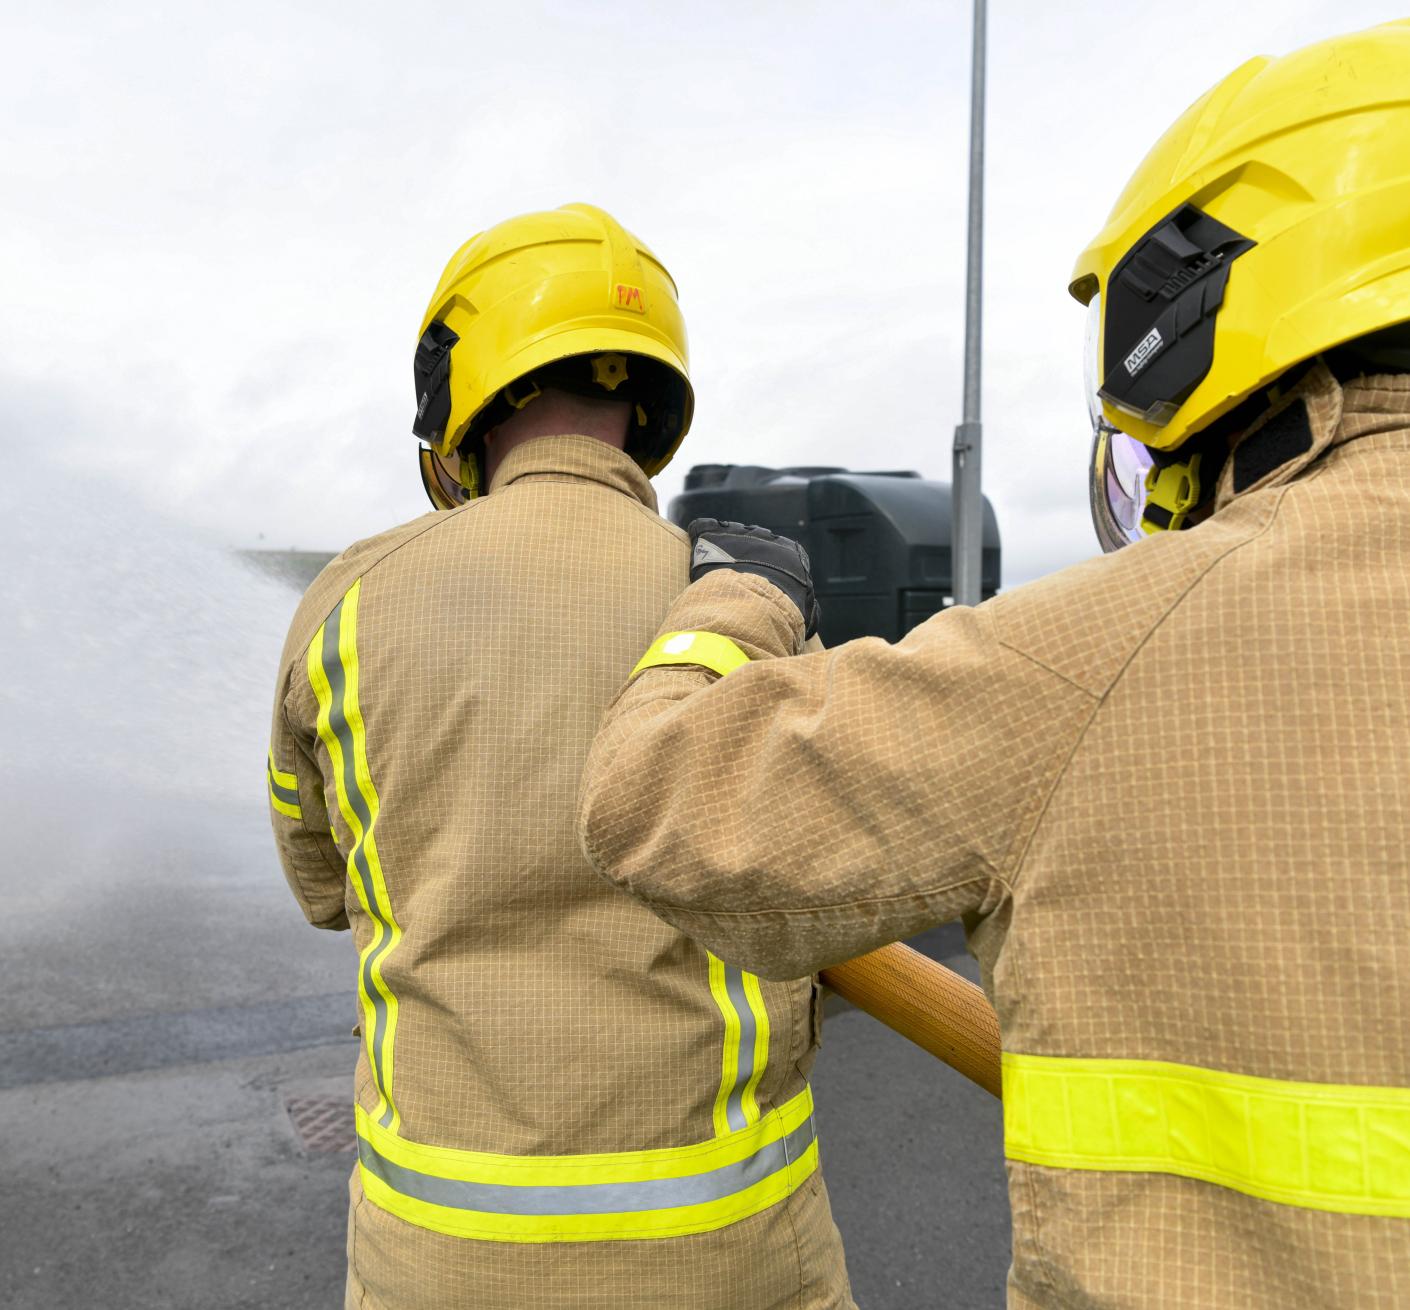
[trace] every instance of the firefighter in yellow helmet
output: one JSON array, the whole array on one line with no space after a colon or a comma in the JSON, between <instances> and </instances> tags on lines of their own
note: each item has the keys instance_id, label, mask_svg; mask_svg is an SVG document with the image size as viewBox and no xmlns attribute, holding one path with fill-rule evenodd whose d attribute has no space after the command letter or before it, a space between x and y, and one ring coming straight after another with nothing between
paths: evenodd
<instances>
[{"instance_id":1,"label":"firefighter in yellow helmet","mask_svg":"<svg viewBox=\"0 0 1410 1310\"><path fill-rule=\"evenodd\" d=\"M597 878L581 854L572 823L577 784L595 728L622 678L688 580L688 539L658 516L650 477L669 461L691 419L685 332L672 279L650 250L599 208L576 205L508 220L472 239L452 259L429 306L415 354L416 418L426 488L439 511L350 548L315 581L293 620L280 671L268 772L271 817L288 881L312 924L353 931L362 1042L355 1087L359 1163L352 1178L347 1305L385 1310L515 1310L613 1306L757 1310L852 1307L841 1248L819 1169L807 1073L818 1041L812 980L769 982L720 960Z\"/></svg>"},{"instance_id":2,"label":"firefighter in yellow helmet","mask_svg":"<svg viewBox=\"0 0 1410 1310\"><path fill-rule=\"evenodd\" d=\"M776 978L812 971L961 916L1003 1029L1005 1134L1014 1234L1008 1304L1018 1307L1402 1307L1410 1304L1410 473L1410 24L1396 23L1245 65L1188 109L1142 163L1075 272L1072 293L1093 307L1094 516L1106 555L971 608L950 608L892 647L872 638L793 659L813 606L806 561L792 544L730 524L696 523L693 578L607 717L586 769L579 823L598 870L730 963Z\"/></svg>"}]
</instances>

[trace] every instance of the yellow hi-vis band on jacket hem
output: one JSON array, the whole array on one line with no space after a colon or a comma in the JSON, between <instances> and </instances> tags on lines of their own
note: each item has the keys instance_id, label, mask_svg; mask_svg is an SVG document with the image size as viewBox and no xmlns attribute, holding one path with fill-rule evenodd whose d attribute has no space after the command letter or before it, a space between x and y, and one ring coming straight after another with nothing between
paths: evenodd
<instances>
[{"instance_id":1,"label":"yellow hi-vis band on jacket hem","mask_svg":"<svg viewBox=\"0 0 1410 1310\"><path fill-rule=\"evenodd\" d=\"M750 662L749 657L728 637L705 631L686 631L665 634L654 642L632 670L632 679L648 668L662 666L699 666L723 676Z\"/></svg>"},{"instance_id":2,"label":"yellow hi-vis band on jacket hem","mask_svg":"<svg viewBox=\"0 0 1410 1310\"><path fill-rule=\"evenodd\" d=\"M300 802L296 774L280 771L275 763L271 747L268 754L267 781L271 805L277 812L295 820L302 820L302 811Z\"/></svg>"},{"instance_id":3,"label":"yellow hi-vis band on jacket hem","mask_svg":"<svg viewBox=\"0 0 1410 1310\"><path fill-rule=\"evenodd\" d=\"M1002 1057L1005 1152L1010 1160L1065 1169L1163 1173L1201 1180L1280 1204L1348 1214L1410 1217L1410 1089L1281 1081L1166 1062L1057 1058L1005 1052Z\"/></svg>"},{"instance_id":4,"label":"yellow hi-vis band on jacket hem","mask_svg":"<svg viewBox=\"0 0 1410 1310\"><path fill-rule=\"evenodd\" d=\"M366 732L359 701L360 671L355 641L361 582L360 578L339 602L311 642L307 656L307 671L318 705L317 730L330 756L337 802L352 839L346 867L359 902L374 927L371 938L360 955L358 983L363 1012L363 1032L374 1082L379 1092L379 1122L394 1131L400 1121L393 1100L394 1040L398 1017L398 1002L382 973L384 961L401 940L402 933L391 908L375 835L380 803L368 762Z\"/></svg>"},{"instance_id":5,"label":"yellow hi-vis band on jacket hem","mask_svg":"<svg viewBox=\"0 0 1410 1310\"><path fill-rule=\"evenodd\" d=\"M665 1238L721 1229L770 1207L793 1193L818 1167L811 1090L806 1089L747 1129L687 1147L618 1153L531 1157L470 1152L411 1143L386 1130L360 1105L357 1110L361 1181L366 1198L391 1214L426 1229L461 1238L524 1243Z\"/></svg>"}]
</instances>

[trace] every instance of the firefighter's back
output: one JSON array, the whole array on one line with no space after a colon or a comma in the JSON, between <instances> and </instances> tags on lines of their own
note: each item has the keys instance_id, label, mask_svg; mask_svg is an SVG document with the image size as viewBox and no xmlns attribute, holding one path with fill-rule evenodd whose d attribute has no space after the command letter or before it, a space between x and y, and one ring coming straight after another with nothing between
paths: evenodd
<instances>
[{"instance_id":1,"label":"firefighter's back","mask_svg":"<svg viewBox=\"0 0 1410 1310\"><path fill-rule=\"evenodd\" d=\"M288 711L314 742L339 855L348 862L347 908L358 950L363 1043L356 1084L361 1162L351 1184L349 1304L381 1308L574 1306L825 1307L850 1305L840 1247L818 1170L806 1076L816 1042L812 985L766 983L727 967L597 877L580 855L573 824L579 774L601 715L688 577L686 538L656 515L648 480L627 456L585 436L534 440L509 456L488 499L416 522L347 551L314 585L295 624Z\"/></svg>"},{"instance_id":2,"label":"firefighter's back","mask_svg":"<svg viewBox=\"0 0 1410 1310\"><path fill-rule=\"evenodd\" d=\"M1406 739L1410 731L1410 652L1399 617L1410 604L1410 376L1363 378L1342 387L1319 365L1282 404L1283 427L1302 430L1307 447L1196 529L1121 552L1003 597L993 608L1000 634L1052 673L1101 692L1021 861L1007 933L980 939L1004 1025L1006 1129L1015 1230L1014 1307L1396 1307L1410 1303L1405 1158L1410 1102L1410 971Z\"/></svg>"}]
</instances>

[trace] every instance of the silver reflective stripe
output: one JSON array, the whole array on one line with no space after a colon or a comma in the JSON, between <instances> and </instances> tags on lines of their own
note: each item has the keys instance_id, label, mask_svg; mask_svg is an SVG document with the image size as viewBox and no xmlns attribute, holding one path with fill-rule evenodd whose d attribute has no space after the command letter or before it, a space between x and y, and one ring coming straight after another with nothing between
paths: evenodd
<instances>
[{"instance_id":1,"label":"silver reflective stripe","mask_svg":"<svg viewBox=\"0 0 1410 1310\"><path fill-rule=\"evenodd\" d=\"M726 965L724 972L726 990L739 1018L740 1030L736 1079L726 1101L726 1119L730 1130L736 1131L746 1128L748 1124L743 1105L743 1093L753 1074L757 1033L757 1021L744 989L743 974L739 968Z\"/></svg>"},{"instance_id":2,"label":"silver reflective stripe","mask_svg":"<svg viewBox=\"0 0 1410 1310\"><path fill-rule=\"evenodd\" d=\"M361 887L362 901L367 905L379 936L376 946L367 954L362 966L362 989L374 1007L375 1027L371 1044L373 1071L377 1086L386 1101L386 1108L379 1121L385 1127L390 1126L394 1111L384 1074L384 1044L387 1027L386 1001L373 980L373 967L389 949L392 940L391 927L381 916L365 847L372 820L365 798L357 781L354 737L346 718L345 701L345 676L339 645L344 602L340 601L325 622L320 664L332 695L328 723L338 741L342 758L342 791L348 805L357 817L363 836L355 842L350 859L350 867Z\"/></svg>"},{"instance_id":3,"label":"silver reflective stripe","mask_svg":"<svg viewBox=\"0 0 1410 1310\"><path fill-rule=\"evenodd\" d=\"M292 806L300 806L300 798L297 790L282 786L275 780L272 765L267 763L267 774L270 790L278 799Z\"/></svg>"},{"instance_id":4,"label":"silver reflective stripe","mask_svg":"<svg viewBox=\"0 0 1410 1310\"><path fill-rule=\"evenodd\" d=\"M811 1115L788 1136L762 1147L749 1158L705 1173L643 1181L552 1186L489 1184L434 1176L401 1166L380 1155L366 1138L359 1136L359 1152L362 1166L400 1194L442 1207L493 1214L532 1216L564 1216L652 1211L701 1204L732 1196L773 1175L803 1155L815 1139L815 1128Z\"/></svg>"}]
</instances>

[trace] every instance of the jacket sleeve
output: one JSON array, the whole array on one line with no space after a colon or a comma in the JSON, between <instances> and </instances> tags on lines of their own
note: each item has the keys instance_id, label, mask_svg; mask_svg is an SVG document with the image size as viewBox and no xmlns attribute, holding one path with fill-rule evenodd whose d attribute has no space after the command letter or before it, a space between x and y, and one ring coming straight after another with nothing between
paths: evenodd
<instances>
[{"instance_id":1,"label":"jacket sleeve","mask_svg":"<svg viewBox=\"0 0 1410 1310\"><path fill-rule=\"evenodd\" d=\"M345 905L346 874L344 861L334 842L321 774L312 752L312 743L290 720L290 684L297 662L286 661L276 694L267 769L267 793L276 846L287 881L306 918L317 927L336 930L349 928Z\"/></svg>"},{"instance_id":2,"label":"jacket sleeve","mask_svg":"<svg viewBox=\"0 0 1410 1310\"><path fill-rule=\"evenodd\" d=\"M894 646L873 638L789 659L801 644L801 621L781 593L762 580L719 569L686 590L669 612L661 633L704 630L731 638L752 660L722 679L696 666L648 668L626 686L606 716L586 766L579 814L585 852L601 874L730 962L769 978L800 977L960 915L988 916L1007 902L1012 871L1093 705L1092 695L1001 642L985 607L949 609Z\"/></svg>"}]
</instances>

